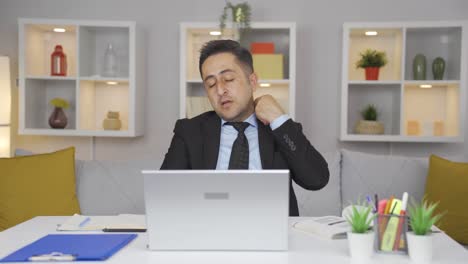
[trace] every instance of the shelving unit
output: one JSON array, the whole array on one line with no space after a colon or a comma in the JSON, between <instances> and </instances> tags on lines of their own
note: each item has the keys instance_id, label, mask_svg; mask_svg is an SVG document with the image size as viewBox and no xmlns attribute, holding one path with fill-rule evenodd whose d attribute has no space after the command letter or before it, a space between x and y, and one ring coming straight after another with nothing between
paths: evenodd
<instances>
[{"instance_id":1,"label":"shelving unit","mask_svg":"<svg viewBox=\"0 0 468 264\"><path fill-rule=\"evenodd\" d=\"M186 22L180 24L180 118L191 118L206 111L213 110L206 96L198 68L199 52L204 43L218 38L233 39L233 34L229 24L222 37L210 35L210 32L219 30L218 23L208 23ZM275 54L283 54L283 73L284 79L263 79L259 75L259 86L255 92L254 97L260 96L264 94L270 94L274 96L286 112L294 119L295 113L295 79L296 41L296 30L295 23L285 23L253 22L251 25L251 31L247 34L242 42L243 46L249 49L252 42L273 42L275 46Z\"/></svg>"},{"instance_id":2,"label":"shelving unit","mask_svg":"<svg viewBox=\"0 0 468 264\"><path fill-rule=\"evenodd\" d=\"M19 24L19 134L30 135L129 137L134 137L143 135L144 128L143 117L145 85L144 74L144 45L141 33L136 26L135 22L125 21L91 21L69 20L29 19L21 18ZM64 111L68 119L68 125L63 129L54 129L49 127L48 120L53 108L48 102L55 97L63 98L70 103L70 107ZM67 57L67 76L50 76L51 54L56 44L62 46ZM114 77L106 77L102 75L105 52L110 43L117 54L117 71ZM121 130L104 130L102 123L108 111L119 112L122 125ZM54 32L56 28L63 28L66 32Z\"/></svg>"},{"instance_id":3,"label":"shelving unit","mask_svg":"<svg viewBox=\"0 0 468 264\"><path fill-rule=\"evenodd\" d=\"M460 142L464 140L466 102L467 54L466 21L451 21L441 22L432 22L356 23L344 23L343 30L342 98L341 105L341 131L340 140L345 141L419 142ZM381 68L379 79L375 81L365 80L364 70L356 68L355 64L360 58L359 54L368 48L386 52L388 64ZM363 108L371 103L377 107L379 116L378 121L384 124L385 130L383 135L360 134L355 132L355 126L361 118L360 113ZM418 54L423 54L426 58L426 80L413 80L413 59ZM432 62L437 57L442 57L446 62L443 80L434 80L432 69ZM377 36L366 36L367 31L377 31Z\"/></svg>"}]
</instances>

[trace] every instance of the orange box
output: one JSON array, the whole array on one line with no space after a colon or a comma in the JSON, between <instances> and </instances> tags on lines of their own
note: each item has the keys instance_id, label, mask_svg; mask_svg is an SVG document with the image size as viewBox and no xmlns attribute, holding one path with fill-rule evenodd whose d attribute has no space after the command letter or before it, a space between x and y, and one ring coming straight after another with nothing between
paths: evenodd
<instances>
[{"instance_id":1,"label":"orange box","mask_svg":"<svg viewBox=\"0 0 468 264\"><path fill-rule=\"evenodd\" d=\"M407 122L407 135L413 136L417 136L420 135L420 125L418 121L414 120L410 120L408 121Z\"/></svg>"},{"instance_id":2,"label":"orange box","mask_svg":"<svg viewBox=\"0 0 468 264\"><path fill-rule=\"evenodd\" d=\"M442 121L434 121L434 136L443 136L444 134L444 122Z\"/></svg>"},{"instance_id":3,"label":"orange box","mask_svg":"<svg viewBox=\"0 0 468 264\"><path fill-rule=\"evenodd\" d=\"M255 42L251 43L251 53L254 54L273 54L274 52L274 43L272 42Z\"/></svg>"}]
</instances>

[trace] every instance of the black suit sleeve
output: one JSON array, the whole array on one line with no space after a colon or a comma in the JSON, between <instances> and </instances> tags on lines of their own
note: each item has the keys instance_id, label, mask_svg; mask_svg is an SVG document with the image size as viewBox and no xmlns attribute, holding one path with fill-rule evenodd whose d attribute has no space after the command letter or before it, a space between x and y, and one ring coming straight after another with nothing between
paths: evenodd
<instances>
[{"instance_id":1,"label":"black suit sleeve","mask_svg":"<svg viewBox=\"0 0 468 264\"><path fill-rule=\"evenodd\" d=\"M175 169L190 169L189 156L186 143L184 139L182 125L183 120L177 120L174 130L174 135L172 139L171 144L166 154L162 165L160 169L162 170Z\"/></svg>"},{"instance_id":2,"label":"black suit sleeve","mask_svg":"<svg viewBox=\"0 0 468 264\"><path fill-rule=\"evenodd\" d=\"M329 180L329 172L327 163L320 153L312 146L303 133L301 125L289 119L279 127L273 131L274 137L280 152L285 159L291 172L291 177L297 184L306 189L311 190L318 190L326 186Z\"/></svg>"}]
</instances>

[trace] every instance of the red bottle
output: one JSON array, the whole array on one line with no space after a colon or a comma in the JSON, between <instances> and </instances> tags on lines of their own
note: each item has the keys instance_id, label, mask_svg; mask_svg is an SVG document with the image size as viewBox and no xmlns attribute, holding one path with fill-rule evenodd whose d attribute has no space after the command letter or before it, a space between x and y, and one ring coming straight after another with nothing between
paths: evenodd
<instances>
[{"instance_id":1,"label":"red bottle","mask_svg":"<svg viewBox=\"0 0 468 264\"><path fill-rule=\"evenodd\" d=\"M63 52L63 49L61 45L56 45L54 51L51 55L51 75L54 76L66 76L67 72L67 61L66 56Z\"/></svg>"}]
</instances>

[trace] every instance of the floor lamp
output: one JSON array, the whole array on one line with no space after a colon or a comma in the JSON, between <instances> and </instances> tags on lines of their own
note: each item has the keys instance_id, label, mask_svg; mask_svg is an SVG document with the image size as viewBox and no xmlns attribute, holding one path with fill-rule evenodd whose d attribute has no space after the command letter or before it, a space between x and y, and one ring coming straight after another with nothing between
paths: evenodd
<instances>
[{"instance_id":1,"label":"floor lamp","mask_svg":"<svg viewBox=\"0 0 468 264\"><path fill-rule=\"evenodd\" d=\"M11 94L10 71L9 58L5 56L0 56L0 157L10 157L11 153L10 131L11 129Z\"/></svg>"}]
</instances>

